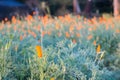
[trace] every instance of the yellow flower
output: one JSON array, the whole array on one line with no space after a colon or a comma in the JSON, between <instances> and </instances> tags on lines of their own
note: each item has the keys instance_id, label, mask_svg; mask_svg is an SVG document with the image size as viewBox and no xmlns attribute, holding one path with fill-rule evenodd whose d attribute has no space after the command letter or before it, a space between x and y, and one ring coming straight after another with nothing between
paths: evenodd
<instances>
[{"instance_id":1,"label":"yellow flower","mask_svg":"<svg viewBox=\"0 0 120 80\"><path fill-rule=\"evenodd\" d=\"M36 51L38 55L39 59L40 58L42 57L42 50L41 46L37 45L36 47Z\"/></svg>"},{"instance_id":2,"label":"yellow flower","mask_svg":"<svg viewBox=\"0 0 120 80\"><path fill-rule=\"evenodd\" d=\"M96 51L98 54L101 50L101 46L99 45L98 45Z\"/></svg>"},{"instance_id":3,"label":"yellow flower","mask_svg":"<svg viewBox=\"0 0 120 80\"><path fill-rule=\"evenodd\" d=\"M53 78L49 79L52 80L56 80Z\"/></svg>"}]
</instances>

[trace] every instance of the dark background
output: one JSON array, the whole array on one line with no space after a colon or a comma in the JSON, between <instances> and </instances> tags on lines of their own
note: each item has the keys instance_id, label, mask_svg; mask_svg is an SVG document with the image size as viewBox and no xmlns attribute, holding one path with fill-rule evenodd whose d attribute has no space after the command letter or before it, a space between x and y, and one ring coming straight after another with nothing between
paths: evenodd
<instances>
[{"instance_id":1,"label":"dark background","mask_svg":"<svg viewBox=\"0 0 120 80\"><path fill-rule=\"evenodd\" d=\"M11 18L14 14L15 16L19 15L20 16L24 16L28 14L32 14L32 12L33 10L28 7L25 2L27 0L0 0L0 20L5 18L6 17ZM73 7L72 0L62 0L64 1L58 0L39 0L38 6L39 5L40 5L42 1L43 3L43 1L47 3L47 5L49 8L52 16L55 16L56 15L58 10L64 5L65 5L66 10L67 10L71 13L73 13ZM109 14L113 13L113 0L92 0L91 7L90 5L91 9L90 7L90 13L96 13L96 11L99 11L99 14L107 13L111 13ZM80 4L81 11L84 11L87 1L88 0L78 0L79 2L79 6ZM61 11L62 13L62 10Z\"/></svg>"}]
</instances>

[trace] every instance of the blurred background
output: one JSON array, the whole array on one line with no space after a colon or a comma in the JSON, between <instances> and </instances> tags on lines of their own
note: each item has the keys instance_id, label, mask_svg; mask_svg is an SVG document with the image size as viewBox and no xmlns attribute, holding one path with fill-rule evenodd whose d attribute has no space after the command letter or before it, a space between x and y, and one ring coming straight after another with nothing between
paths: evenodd
<instances>
[{"instance_id":1,"label":"blurred background","mask_svg":"<svg viewBox=\"0 0 120 80\"><path fill-rule=\"evenodd\" d=\"M98 16L98 17L104 14L110 15L113 16L113 15L115 16L119 15L120 8L119 5L120 0L62 0L64 1L58 0L0 0L0 20L6 18L4 17L11 18L13 16L17 16L21 17L25 16L29 14L34 15L34 14L44 16L44 15L57 16L63 16L67 14L81 15L87 17L89 17Z\"/></svg>"}]
</instances>

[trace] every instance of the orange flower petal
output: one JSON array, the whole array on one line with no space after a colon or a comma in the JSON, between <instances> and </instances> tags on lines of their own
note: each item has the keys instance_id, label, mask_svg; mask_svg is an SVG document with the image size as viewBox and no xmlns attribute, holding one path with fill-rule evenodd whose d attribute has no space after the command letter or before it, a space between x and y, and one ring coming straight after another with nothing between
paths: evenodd
<instances>
[{"instance_id":1,"label":"orange flower petal","mask_svg":"<svg viewBox=\"0 0 120 80\"><path fill-rule=\"evenodd\" d=\"M42 57L42 50L41 46L37 45L36 47L36 51L38 55L39 59L40 58Z\"/></svg>"},{"instance_id":2,"label":"orange flower petal","mask_svg":"<svg viewBox=\"0 0 120 80\"><path fill-rule=\"evenodd\" d=\"M101 46L99 45L98 45L96 51L98 54L101 50Z\"/></svg>"}]
</instances>

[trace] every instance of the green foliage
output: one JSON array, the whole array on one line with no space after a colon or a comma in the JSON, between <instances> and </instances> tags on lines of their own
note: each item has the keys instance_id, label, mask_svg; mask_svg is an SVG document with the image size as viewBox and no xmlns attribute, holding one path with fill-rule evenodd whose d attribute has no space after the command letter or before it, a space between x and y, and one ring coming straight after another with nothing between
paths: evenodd
<instances>
[{"instance_id":1,"label":"green foliage","mask_svg":"<svg viewBox=\"0 0 120 80\"><path fill-rule=\"evenodd\" d=\"M7 25L7 23L0 26L4 25L3 29L0 33L0 79L3 80L51 80L49 79L53 78L56 80L119 80L120 66L120 54L119 56L120 50L119 52L120 44L120 33L117 33L116 30L119 29L119 21L115 22L113 19L113 21L115 25L114 28L110 28L106 29L106 25L103 23L97 22L96 24L92 22L92 25L87 19L79 18L78 17L69 15L70 16L65 16L65 18L61 18L49 19L49 17L47 22L47 18L43 19L41 18L40 20L36 18L33 22L29 23L30 21L31 20L26 21L26 20L21 21L21 23L19 23ZM42 57L38 57L38 54L35 49L36 45L38 45L42 46ZM26 32L27 36L25 38L21 39L20 38L24 33L23 31L18 31L13 28L9 28L10 27L8 26L14 27L15 25L18 30L22 28L28 32ZM99 44L101 46L101 50L98 54L96 51L96 48ZM44 32L51 31L50 35L46 34L42 37L41 35L42 31ZM71 26L71 25L75 27L73 31L74 35L73 33L69 31ZM33 31L36 35L36 37L32 36L33 35L28 33L30 32L29 30ZM92 27L97 25L96 30L89 31L90 28L94 28ZM69 32L70 33L70 38L66 37L65 32ZM79 35L80 33L80 37L74 36L77 31ZM77 30L76 26L80 26L82 28L79 30ZM58 29L54 29L56 28L56 23L60 28ZM57 32L61 32L61 36L58 36ZM88 39L89 35L92 35L92 39ZM96 46L93 45L93 41L96 41ZM77 42L73 42L73 39L77 40L75 41ZM11 32L7 32L8 28L10 31ZM40 26L42 28L37 28ZM42 39L42 41L38 41Z\"/></svg>"},{"instance_id":2,"label":"green foliage","mask_svg":"<svg viewBox=\"0 0 120 80\"><path fill-rule=\"evenodd\" d=\"M6 56L1 58L3 58L4 62L0 62L4 64L4 67L1 63L1 74L2 73L4 69L5 72L4 76L3 74L1 75L3 80L10 79L19 79L21 80L26 79L31 80L35 79L40 80L51 80L49 79L53 77L57 80L57 79L68 80L77 80L75 79L84 80L88 80L86 79L95 80L104 80L104 78L100 77L104 75L106 79L110 79L115 80L111 77L111 72L105 69L104 68L100 70L100 65L99 67L98 61L96 62L97 57L96 52L94 46L91 46L90 43L86 43L82 44L83 43L75 44L71 42L73 41L65 39L64 39L54 44L56 44L55 46L51 45L47 46L47 48L44 47L43 50L43 56L42 58L38 58L37 54L34 47L35 47L34 44L32 44L35 40L31 38L30 40L29 37L26 38L27 42L28 43L20 42L17 44L13 41L10 44L10 40L5 46L7 47L2 51L7 51L6 49L9 49L9 53L6 53L8 55L3 55ZM15 45L17 45L18 45L18 48L16 52L15 47ZM5 57L9 57L11 58L6 58ZM101 62L100 60L99 64ZM24 39L23 41L25 41ZM11 61L8 61L9 60Z\"/></svg>"}]
</instances>

